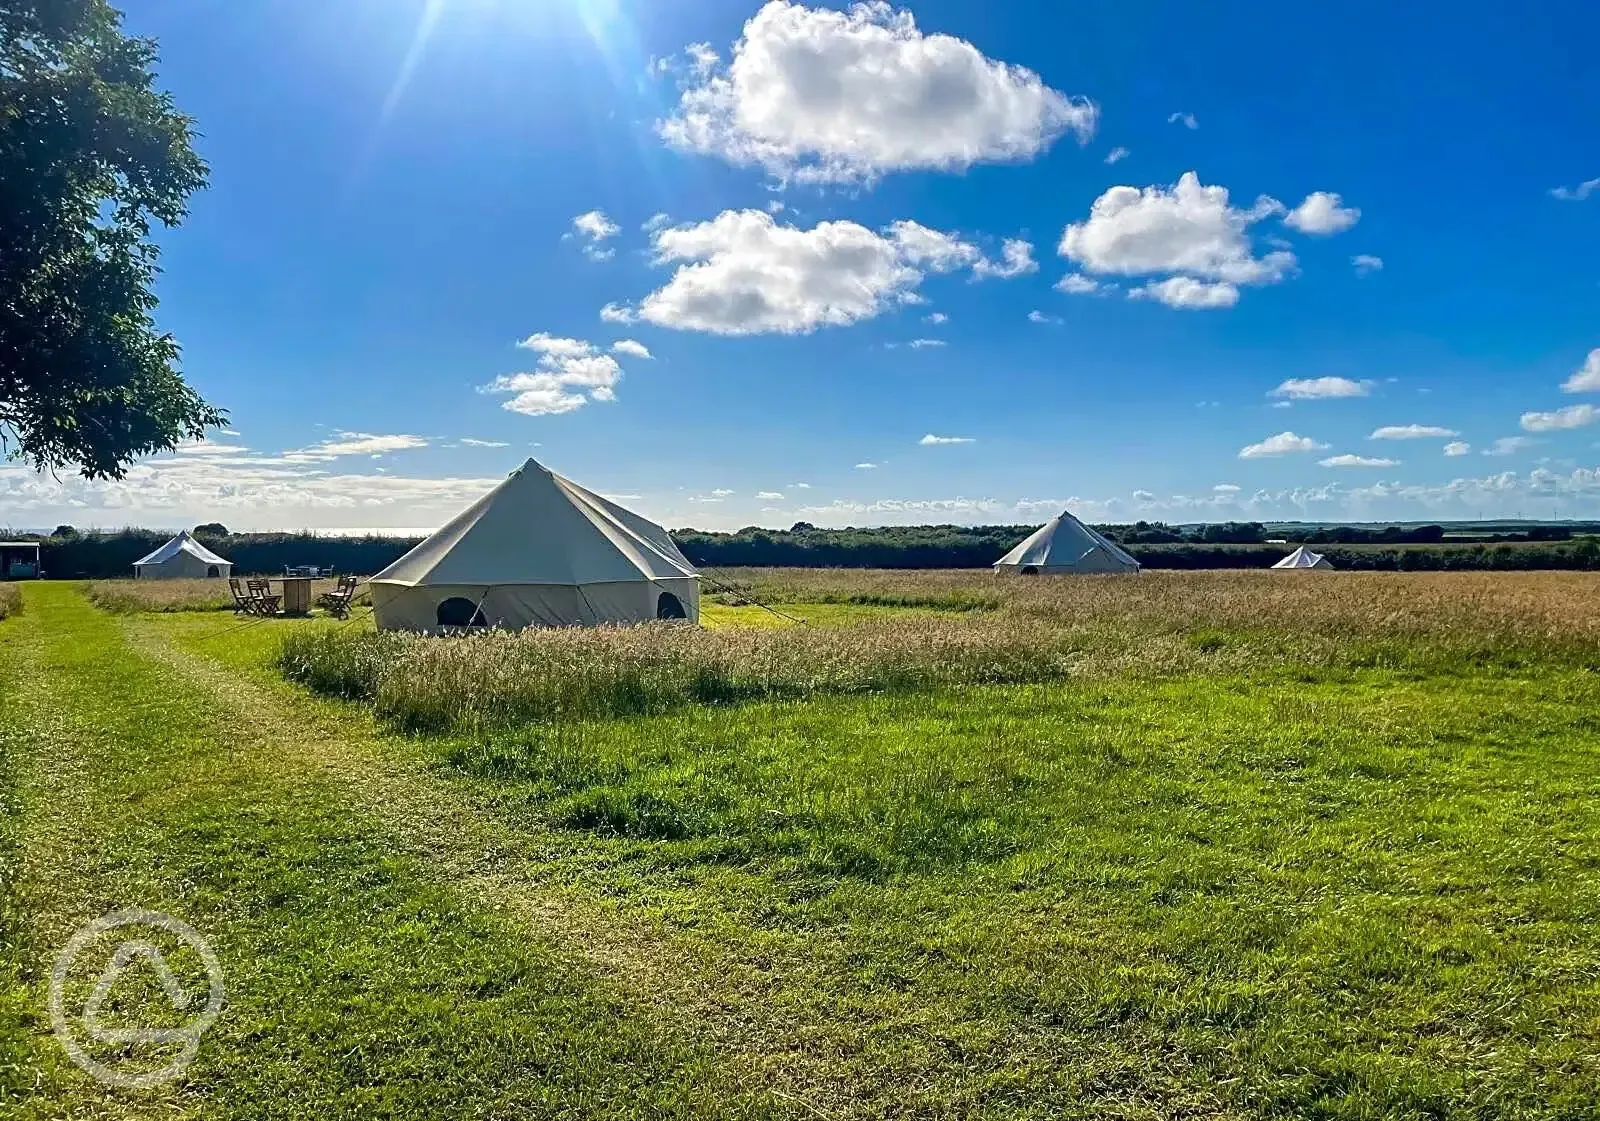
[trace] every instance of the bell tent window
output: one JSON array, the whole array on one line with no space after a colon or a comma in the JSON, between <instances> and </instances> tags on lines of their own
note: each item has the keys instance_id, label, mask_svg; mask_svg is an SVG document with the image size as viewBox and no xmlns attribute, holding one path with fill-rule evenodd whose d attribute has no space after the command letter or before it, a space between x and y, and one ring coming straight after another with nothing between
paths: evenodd
<instances>
[{"instance_id":1,"label":"bell tent window","mask_svg":"<svg viewBox=\"0 0 1600 1121\"><path fill-rule=\"evenodd\" d=\"M220 575L218 567L213 565L207 567L207 578L216 578Z\"/></svg>"},{"instance_id":2,"label":"bell tent window","mask_svg":"<svg viewBox=\"0 0 1600 1121\"><path fill-rule=\"evenodd\" d=\"M1020 574L1026 576L1037 576L1039 573L1039 569L1035 566L1028 565L1030 566L1025 566L1020 570Z\"/></svg>"},{"instance_id":3,"label":"bell tent window","mask_svg":"<svg viewBox=\"0 0 1600 1121\"><path fill-rule=\"evenodd\" d=\"M440 603L436 610L436 622L439 627L482 627L487 625L482 610L470 599L463 597L451 597Z\"/></svg>"},{"instance_id":4,"label":"bell tent window","mask_svg":"<svg viewBox=\"0 0 1600 1121\"><path fill-rule=\"evenodd\" d=\"M687 619L687 613L682 602L674 593L665 592L659 595L656 612L658 620L682 620Z\"/></svg>"}]
</instances>

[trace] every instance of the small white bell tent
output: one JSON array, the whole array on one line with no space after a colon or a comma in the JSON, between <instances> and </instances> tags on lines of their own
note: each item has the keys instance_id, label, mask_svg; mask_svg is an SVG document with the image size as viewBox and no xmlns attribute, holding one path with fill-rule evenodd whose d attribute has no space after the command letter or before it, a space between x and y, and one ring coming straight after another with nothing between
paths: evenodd
<instances>
[{"instance_id":1,"label":"small white bell tent","mask_svg":"<svg viewBox=\"0 0 1600 1121\"><path fill-rule=\"evenodd\" d=\"M1024 574L1111 573L1138 573L1140 564L1119 546L1079 520L1066 510L1061 515L1047 523L994 564L995 572L1015 571Z\"/></svg>"},{"instance_id":2,"label":"small white bell tent","mask_svg":"<svg viewBox=\"0 0 1600 1121\"><path fill-rule=\"evenodd\" d=\"M210 551L193 538L188 531L184 531L133 564L135 578L144 579L203 578L225 578L231 575L231 562Z\"/></svg>"},{"instance_id":3,"label":"small white bell tent","mask_svg":"<svg viewBox=\"0 0 1600 1121\"><path fill-rule=\"evenodd\" d=\"M1296 570L1311 569L1332 570L1333 566L1324 555L1310 551L1304 546L1300 546L1295 551L1271 566L1274 570Z\"/></svg>"},{"instance_id":4,"label":"small white bell tent","mask_svg":"<svg viewBox=\"0 0 1600 1121\"><path fill-rule=\"evenodd\" d=\"M550 471L531 458L502 483L368 582L378 628L437 633L473 625L519 630L526 627L634 623L658 619L699 620L698 575L664 528Z\"/></svg>"}]
</instances>

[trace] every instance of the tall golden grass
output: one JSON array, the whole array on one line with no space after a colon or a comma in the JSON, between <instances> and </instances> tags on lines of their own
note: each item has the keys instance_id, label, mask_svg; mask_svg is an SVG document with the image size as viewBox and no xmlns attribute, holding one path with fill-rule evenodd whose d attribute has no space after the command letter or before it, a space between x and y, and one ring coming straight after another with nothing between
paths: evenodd
<instances>
[{"instance_id":1,"label":"tall golden grass","mask_svg":"<svg viewBox=\"0 0 1600 1121\"><path fill-rule=\"evenodd\" d=\"M233 608L233 599L226 579L125 579L94 581L85 586L85 595L101 609L120 614L155 612L186 612L227 610ZM334 588L335 582L331 580L318 580L312 585L313 604L317 596Z\"/></svg>"},{"instance_id":2,"label":"tall golden grass","mask_svg":"<svg viewBox=\"0 0 1600 1121\"><path fill-rule=\"evenodd\" d=\"M865 595L930 602L943 596L968 608L979 595L991 597L992 609L893 615L845 627L707 630L675 624L498 632L446 639L344 628L297 630L285 643L278 663L285 674L323 692L371 700L381 717L408 731L482 730L519 724L665 711L677 705L923 689L963 684L1032 682L1103 675L1162 675L1185 672L1299 672L1340 667L1448 668L1594 658L1600 648L1600 576L1582 573L1160 573L1136 577L998 578L972 573L827 573L770 571L752 575L750 590L797 603L821 596Z\"/></svg>"},{"instance_id":3,"label":"tall golden grass","mask_svg":"<svg viewBox=\"0 0 1600 1121\"><path fill-rule=\"evenodd\" d=\"M22 609L22 600L20 587L16 583L0 583L0 620L19 613Z\"/></svg>"},{"instance_id":4,"label":"tall golden grass","mask_svg":"<svg viewBox=\"0 0 1600 1121\"><path fill-rule=\"evenodd\" d=\"M1028 577L962 570L746 569L712 570L714 578L766 602L844 602L896 606L977 607L1060 620L1136 620L1162 628L1188 629L1197 626L1295 628L1367 635L1471 633L1509 637L1600 640L1600 574L1580 572L1397 572L1149 571L1134 577Z\"/></svg>"}]
</instances>

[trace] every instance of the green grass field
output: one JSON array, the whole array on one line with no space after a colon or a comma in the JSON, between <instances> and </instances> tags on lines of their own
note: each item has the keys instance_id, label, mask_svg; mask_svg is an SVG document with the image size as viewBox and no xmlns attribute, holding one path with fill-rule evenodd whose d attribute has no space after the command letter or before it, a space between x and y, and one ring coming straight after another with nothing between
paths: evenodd
<instances>
[{"instance_id":1,"label":"green grass field","mask_svg":"<svg viewBox=\"0 0 1600 1121\"><path fill-rule=\"evenodd\" d=\"M278 672L285 637L309 632L362 642L363 622L235 622L222 613L105 612L70 584L25 585L22 611L0 623L0 1118L1595 1118L1600 1107L1600 579L1584 574L1410 575L1153 574L1133 580L995 581L986 574L758 574L748 582L808 629L745 606L708 605L705 634L680 639L675 659L761 659L763 679L789 684L821 664L944 660L952 626L988 642L1043 641L1071 653L1043 680L987 686L967 646L940 676L857 674L866 691L810 688L803 699L680 702L654 715L457 722L452 730L408 737L380 707L313 694ZM228 1002L182 1080L151 1091L113 1091L79 1071L52 1035L45 1005L52 959L82 923L124 905L170 913L210 938L228 981ZM487 690L508 651L486 644L404 654L417 689L435 656L457 659L453 688ZM544 636L513 655L536 667Z\"/></svg>"}]
</instances>

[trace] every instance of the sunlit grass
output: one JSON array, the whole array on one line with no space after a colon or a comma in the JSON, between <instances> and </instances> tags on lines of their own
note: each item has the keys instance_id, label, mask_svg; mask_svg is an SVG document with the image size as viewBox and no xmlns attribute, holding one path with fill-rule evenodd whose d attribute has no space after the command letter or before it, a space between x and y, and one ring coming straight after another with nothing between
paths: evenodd
<instances>
[{"instance_id":1,"label":"sunlit grass","mask_svg":"<svg viewBox=\"0 0 1600 1121\"><path fill-rule=\"evenodd\" d=\"M1266 573L994 582L985 574L859 574L765 573L762 597L806 624L786 624L753 607L715 606L703 631L681 625L438 639L359 634L371 625L153 614L111 618L50 587L0 634L0 800L10 784L15 829L0 829L0 903L10 889L26 947L0 963L0 1010L31 1008L47 936L67 927L73 900L131 899L194 913L242 956L239 997L190 1085L140 1108L193 1117L458 1116L1094 1119L1576 1119L1591 1116L1600 1057L1600 582L1583 574L1395 575L1310 581ZM48 1032L0 1032L0 1104L40 1118L126 1113L60 1062L40 1077L27 1056L50 1054ZM277 668L285 638L333 691L364 698L347 704L285 682ZM1050 678L972 685L1013 660ZM6 861L27 852L20 887L5 888ZM384 722L444 732L392 735Z\"/></svg>"},{"instance_id":2,"label":"sunlit grass","mask_svg":"<svg viewBox=\"0 0 1600 1121\"><path fill-rule=\"evenodd\" d=\"M441 638L349 628L296 630L283 646L279 664L290 678L332 695L370 700L380 716L402 729L442 731L662 712L684 704L716 704L843 694L918 691L950 686L1205 672L1301 673L1311 669L1385 667L1431 673L1478 664L1516 666L1528 659L1593 661L1600 615L1587 591L1600 589L1600 579L1569 574L1352 576L1334 579L1275 573L1036 579L936 575L922 602L958 602L961 610L899 609L850 603L786 605L778 588L776 614L755 606L708 605L705 629L667 623L628 627L536 629ZM863 595L913 600L905 577L866 573ZM800 589L825 595L842 577L793 574ZM980 591L993 597L992 609L972 609Z\"/></svg>"}]
</instances>

